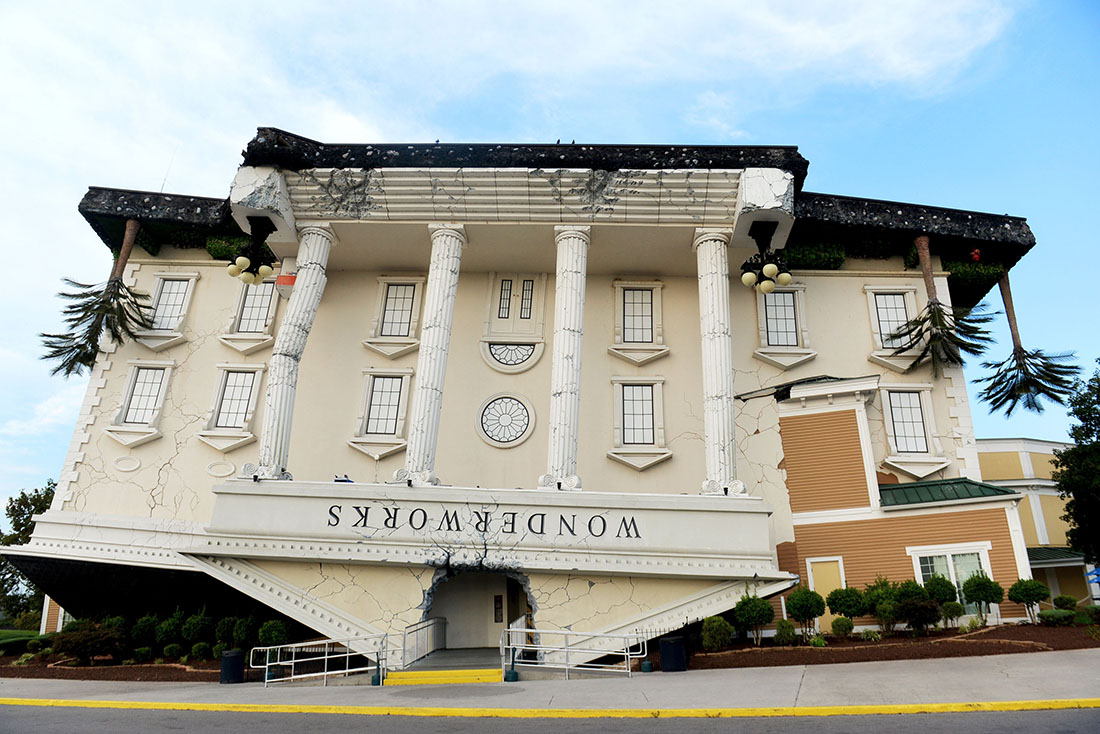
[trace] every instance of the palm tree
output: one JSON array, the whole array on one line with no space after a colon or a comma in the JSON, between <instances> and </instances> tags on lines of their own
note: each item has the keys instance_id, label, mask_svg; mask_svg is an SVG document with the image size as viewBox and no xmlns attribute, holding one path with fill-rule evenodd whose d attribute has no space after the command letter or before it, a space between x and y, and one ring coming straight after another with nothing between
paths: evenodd
<instances>
[{"instance_id":1,"label":"palm tree","mask_svg":"<svg viewBox=\"0 0 1100 734\"><path fill-rule=\"evenodd\" d=\"M1041 350L1025 350L1020 337L1012 299L1008 272L998 281L1013 342L1013 350L1008 358L1000 362L983 362L982 367L995 371L990 375L975 381L986 385L978 395L994 411L1005 409L1005 416L1010 416L1020 402L1025 409L1038 413L1044 410L1039 398L1046 398L1058 404L1064 404L1064 400L1072 391L1072 385L1080 370L1078 366L1069 362L1075 357L1074 352L1048 355Z\"/></svg>"},{"instance_id":2,"label":"palm tree","mask_svg":"<svg viewBox=\"0 0 1100 734\"><path fill-rule=\"evenodd\" d=\"M100 350L100 341L105 330L116 343L127 337L134 338L137 331L150 326L148 302L148 295L131 289L123 283L122 276L141 225L136 219L126 220L123 242L107 283L95 285L83 284L66 278L64 282L74 290L58 294L70 302L63 311L69 331L59 334L40 334L46 349L43 359L57 362L50 373L66 375L79 374L92 367Z\"/></svg>"},{"instance_id":3,"label":"palm tree","mask_svg":"<svg viewBox=\"0 0 1100 734\"><path fill-rule=\"evenodd\" d=\"M929 239L928 235L920 235L914 240L928 296L928 302L925 308L916 316L889 336L893 340L900 340L900 346L894 351L895 356L916 349L920 350L906 371L912 371L925 360L930 358L937 375L947 366L960 366L963 362L962 352L978 357L984 352L992 337L982 326L992 320L993 314L985 313L981 305L970 309L949 308L940 302L934 281L930 254Z\"/></svg>"}]
</instances>

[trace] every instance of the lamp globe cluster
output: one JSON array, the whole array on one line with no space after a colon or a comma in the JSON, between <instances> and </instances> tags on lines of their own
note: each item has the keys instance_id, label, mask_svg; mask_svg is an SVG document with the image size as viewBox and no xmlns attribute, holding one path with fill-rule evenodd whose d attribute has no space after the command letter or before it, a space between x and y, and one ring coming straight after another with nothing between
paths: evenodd
<instances>
[{"instance_id":1,"label":"lamp globe cluster","mask_svg":"<svg viewBox=\"0 0 1100 734\"><path fill-rule=\"evenodd\" d=\"M741 267L742 271L741 282L748 287L754 287L760 292L766 294L773 292L777 286L787 286L792 280L792 276L785 264L776 257L774 253L769 252L765 255L755 255L744 263Z\"/></svg>"},{"instance_id":2,"label":"lamp globe cluster","mask_svg":"<svg viewBox=\"0 0 1100 734\"><path fill-rule=\"evenodd\" d=\"M227 267L227 273L232 277L238 278L246 284L250 285L262 282L266 278L270 276L274 272L272 267L266 263L253 268L253 263L247 256L241 255L236 258L236 260Z\"/></svg>"}]
</instances>

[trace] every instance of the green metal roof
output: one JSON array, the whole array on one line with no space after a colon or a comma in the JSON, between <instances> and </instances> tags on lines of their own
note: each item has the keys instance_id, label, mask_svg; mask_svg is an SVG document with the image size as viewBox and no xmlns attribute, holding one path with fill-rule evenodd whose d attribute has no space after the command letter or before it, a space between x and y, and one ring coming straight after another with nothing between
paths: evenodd
<instances>
[{"instance_id":1,"label":"green metal roof","mask_svg":"<svg viewBox=\"0 0 1100 734\"><path fill-rule=\"evenodd\" d=\"M1029 562L1074 561L1083 562L1083 554L1066 548L1043 546L1045 547L1027 547Z\"/></svg>"},{"instance_id":2,"label":"green metal roof","mask_svg":"<svg viewBox=\"0 0 1100 734\"><path fill-rule=\"evenodd\" d=\"M986 497L1001 497L1018 496L1017 492L966 478L949 479L897 484L879 485L880 503L883 508L909 505L954 501Z\"/></svg>"}]
</instances>

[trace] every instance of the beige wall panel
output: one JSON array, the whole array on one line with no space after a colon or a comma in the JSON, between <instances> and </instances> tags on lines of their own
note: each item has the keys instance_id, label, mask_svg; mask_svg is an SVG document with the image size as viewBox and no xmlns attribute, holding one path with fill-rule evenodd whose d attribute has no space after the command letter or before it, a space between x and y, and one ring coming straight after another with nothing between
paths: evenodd
<instances>
[{"instance_id":1,"label":"beige wall panel","mask_svg":"<svg viewBox=\"0 0 1100 734\"><path fill-rule=\"evenodd\" d=\"M914 578L913 561L905 552L906 546L916 546L990 541L992 545L989 556L993 578L1007 590L1018 578L1018 574L1005 511L999 508L840 523L797 526L795 530L800 567L804 569L807 557L843 556L847 585L862 588L881 574L895 582ZM1003 617L1024 616L1023 608L1006 601L1001 607Z\"/></svg>"},{"instance_id":2,"label":"beige wall panel","mask_svg":"<svg viewBox=\"0 0 1100 734\"><path fill-rule=\"evenodd\" d=\"M833 412L780 418L780 423L791 508L794 513L857 507L868 507L870 503L856 416L852 409Z\"/></svg>"},{"instance_id":3,"label":"beige wall panel","mask_svg":"<svg viewBox=\"0 0 1100 734\"><path fill-rule=\"evenodd\" d=\"M829 561L809 561L809 570L812 575L814 590L824 598L832 591L844 586L839 561L833 560ZM819 630L826 632L831 630L832 621L838 616L830 613L826 607L826 612L819 619Z\"/></svg>"},{"instance_id":4,"label":"beige wall panel","mask_svg":"<svg viewBox=\"0 0 1100 734\"><path fill-rule=\"evenodd\" d=\"M1073 596L1083 606L1089 603L1090 596L1082 565L1073 567L1063 567L1054 569L1058 582L1060 594Z\"/></svg>"},{"instance_id":5,"label":"beige wall panel","mask_svg":"<svg viewBox=\"0 0 1100 734\"><path fill-rule=\"evenodd\" d=\"M1025 478L1020 457L1018 452L979 452L978 456L983 480L988 481L1015 479Z\"/></svg>"},{"instance_id":6,"label":"beige wall panel","mask_svg":"<svg viewBox=\"0 0 1100 734\"><path fill-rule=\"evenodd\" d=\"M1061 518L1065 511L1065 501L1059 497L1050 495L1039 495L1039 500L1041 505L1049 539L1049 544L1053 546L1067 546L1066 533L1069 525Z\"/></svg>"},{"instance_id":7,"label":"beige wall panel","mask_svg":"<svg viewBox=\"0 0 1100 734\"><path fill-rule=\"evenodd\" d=\"M46 633L50 633L58 631L59 618L61 614L61 608L51 597L48 601L45 629Z\"/></svg>"},{"instance_id":8,"label":"beige wall panel","mask_svg":"<svg viewBox=\"0 0 1100 734\"><path fill-rule=\"evenodd\" d=\"M1018 506L1021 525L1026 547L1034 547L1040 545L1037 530L1037 522L1032 504L1039 501L1037 495L1028 495Z\"/></svg>"},{"instance_id":9,"label":"beige wall panel","mask_svg":"<svg viewBox=\"0 0 1100 734\"><path fill-rule=\"evenodd\" d=\"M1034 472L1034 477L1042 479L1052 479L1052 473L1054 468L1052 463L1054 458L1053 454L1043 453L1029 452L1029 456Z\"/></svg>"}]
</instances>

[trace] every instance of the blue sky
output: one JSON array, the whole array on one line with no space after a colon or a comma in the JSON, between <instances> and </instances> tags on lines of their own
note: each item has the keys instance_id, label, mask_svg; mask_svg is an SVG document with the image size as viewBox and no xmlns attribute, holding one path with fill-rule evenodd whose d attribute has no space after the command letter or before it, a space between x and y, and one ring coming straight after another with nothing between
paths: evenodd
<instances>
[{"instance_id":1,"label":"blue sky","mask_svg":"<svg viewBox=\"0 0 1100 734\"><path fill-rule=\"evenodd\" d=\"M1100 352L1092 281L1099 269L1093 179L1100 160L1096 128L1100 106L1100 3L992 1L798 1L759 3L560 2L332 3L319 10L291 2L88 3L0 2L0 94L7 110L0 118L0 234L9 277L0 295L0 499L59 475L86 382L49 377L36 334L60 328L60 277L98 283L109 273L110 255L75 210L88 184L224 197L244 146L258 126L275 126L329 142L615 142L797 145L811 163L806 189L1025 216L1039 243L1011 274L1024 345L1054 351L1074 351L1090 373ZM1064 440L1069 422L1062 407L1005 419L973 404L978 437L1019 436ZM991 358L1008 356L1008 335L1001 318Z\"/></svg>"}]
</instances>

